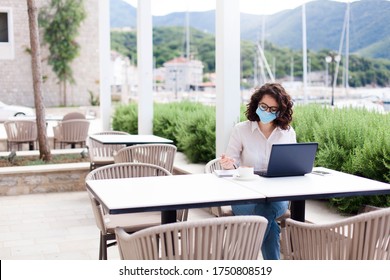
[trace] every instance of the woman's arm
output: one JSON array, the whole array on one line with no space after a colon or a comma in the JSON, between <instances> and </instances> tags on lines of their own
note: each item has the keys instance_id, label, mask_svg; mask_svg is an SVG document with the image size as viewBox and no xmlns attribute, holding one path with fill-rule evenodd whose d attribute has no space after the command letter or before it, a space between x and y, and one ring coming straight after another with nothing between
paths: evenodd
<instances>
[{"instance_id":1,"label":"woman's arm","mask_svg":"<svg viewBox=\"0 0 390 280\"><path fill-rule=\"evenodd\" d=\"M224 160L227 161L231 162L230 168L225 168L227 169L231 169L236 168L240 165L242 148L242 141L240 135L239 130L237 126L235 126L230 137L227 149L225 155L224 153L224 157L228 159Z\"/></svg>"}]
</instances>

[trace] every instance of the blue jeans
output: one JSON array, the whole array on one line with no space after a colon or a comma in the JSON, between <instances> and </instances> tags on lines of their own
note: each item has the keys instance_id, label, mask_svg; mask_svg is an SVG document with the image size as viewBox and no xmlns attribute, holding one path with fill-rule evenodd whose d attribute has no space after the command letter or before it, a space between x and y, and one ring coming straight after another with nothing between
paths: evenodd
<instances>
[{"instance_id":1,"label":"blue jeans","mask_svg":"<svg viewBox=\"0 0 390 280\"><path fill-rule=\"evenodd\" d=\"M280 260L280 230L279 226L276 221L276 219L284 214L288 207L288 201L279 201L277 202L267 202L254 204L232 205L232 208L234 215L259 215L265 217L268 221L267 229L266 229L262 246L262 253L264 260Z\"/></svg>"}]
</instances>

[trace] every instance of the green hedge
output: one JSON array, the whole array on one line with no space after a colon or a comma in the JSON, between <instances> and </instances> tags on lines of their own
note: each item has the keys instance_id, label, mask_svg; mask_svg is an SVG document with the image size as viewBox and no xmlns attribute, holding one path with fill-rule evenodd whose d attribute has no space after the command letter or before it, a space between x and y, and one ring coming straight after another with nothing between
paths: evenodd
<instances>
[{"instance_id":1,"label":"green hedge","mask_svg":"<svg viewBox=\"0 0 390 280\"><path fill-rule=\"evenodd\" d=\"M390 182L390 115L354 108L338 108L326 107L318 105L307 105L305 106L296 106L294 113L294 117L293 126L297 134L298 142L314 141L319 143L319 148L315 162L316 166L321 166L340 171L388 183ZM337 198L330 199L330 203L343 213L356 213L362 205L367 204L388 207L390 206L390 196L357 196L359 197Z\"/></svg>"},{"instance_id":2,"label":"green hedge","mask_svg":"<svg viewBox=\"0 0 390 280\"><path fill-rule=\"evenodd\" d=\"M298 105L294 109L293 121L292 125L296 131L298 142L319 142L319 147L315 162L315 166L321 166L384 182L390 182L390 115L372 112L363 109L347 108L340 109L318 105ZM187 101L164 104L154 104L153 134L173 140L179 151L183 152L192 163L205 163L216 157L215 152L215 107L200 104ZM390 196L365 196L363 197L335 198L329 201L343 213L356 213L363 203L378 206L390 206ZM137 104L120 105L114 113L113 122L113 129L125 131L136 135L138 130ZM245 120L244 111L245 107L241 106L241 120Z\"/></svg>"},{"instance_id":3,"label":"green hedge","mask_svg":"<svg viewBox=\"0 0 390 280\"><path fill-rule=\"evenodd\" d=\"M183 152L191 162L197 163L202 162L206 162L215 157L215 107L209 106L205 106L201 104L187 101L176 103L160 104L158 103L154 104L153 134L173 140L179 151ZM113 129L116 130L126 131L132 134L137 134L138 128L138 113L137 104L132 104L128 105L120 105L116 110L113 117Z\"/></svg>"}]
</instances>

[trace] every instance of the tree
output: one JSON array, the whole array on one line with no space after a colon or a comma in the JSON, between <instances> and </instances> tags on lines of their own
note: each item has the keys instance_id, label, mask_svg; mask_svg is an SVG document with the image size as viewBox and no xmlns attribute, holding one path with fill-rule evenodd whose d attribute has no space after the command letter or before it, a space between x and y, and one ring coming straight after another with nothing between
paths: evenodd
<instances>
[{"instance_id":1,"label":"tree","mask_svg":"<svg viewBox=\"0 0 390 280\"><path fill-rule=\"evenodd\" d=\"M38 18L38 14L36 5L35 0L27 0L28 11L29 25L30 36L31 52L32 64L31 62L33 81L34 99L35 105L37 126L38 128L38 139L40 155L40 159L47 161L51 161L51 154L46 131L45 110L43 101L42 90L42 76L41 61L40 46L39 37Z\"/></svg>"},{"instance_id":2,"label":"tree","mask_svg":"<svg viewBox=\"0 0 390 280\"><path fill-rule=\"evenodd\" d=\"M83 4L83 0L51 0L50 5L42 9L39 15L39 22L44 31L44 42L49 45L49 53L48 62L59 79L60 89L60 93L63 105L67 106L67 83L74 84L73 72L71 67L71 63L79 54L80 46L75 40L78 35L81 22L86 18L86 12Z\"/></svg>"}]
</instances>

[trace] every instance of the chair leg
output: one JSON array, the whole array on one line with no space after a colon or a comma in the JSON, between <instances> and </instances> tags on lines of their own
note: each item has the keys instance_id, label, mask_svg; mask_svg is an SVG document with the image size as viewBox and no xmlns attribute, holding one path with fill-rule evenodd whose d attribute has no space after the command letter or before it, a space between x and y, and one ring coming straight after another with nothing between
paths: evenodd
<instances>
[{"instance_id":1,"label":"chair leg","mask_svg":"<svg viewBox=\"0 0 390 280\"><path fill-rule=\"evenodd\" d=\"M103 237L101 233L100 233L99 248L99 260L102 260L102 251L103 245L102 247Z\"/></svg>"},{"instance_id":2,"label":"chair leg","mask_svg":"<svg viewBox=\"0 0 390 280\"><path fill-rule=\"evenodd\" d=\"M100 236L100 241L99 256L99 260L107 260L107 240L106 236L101 233Z\"/></svg>"},{"instance_id":3,"label":"chair leg","mask_svg":"<svg viewBox=\"0 0 390 280\"><path fill-rule=\"evenodd\" d=\"M103 235L102 242L102 260L107 260L108 255L107 250L107 241L108 243L107 235Z\"/></svg>"}]
</instances>

